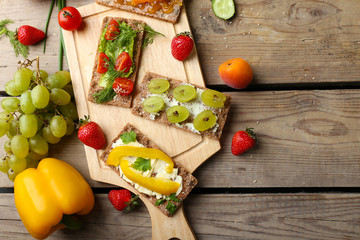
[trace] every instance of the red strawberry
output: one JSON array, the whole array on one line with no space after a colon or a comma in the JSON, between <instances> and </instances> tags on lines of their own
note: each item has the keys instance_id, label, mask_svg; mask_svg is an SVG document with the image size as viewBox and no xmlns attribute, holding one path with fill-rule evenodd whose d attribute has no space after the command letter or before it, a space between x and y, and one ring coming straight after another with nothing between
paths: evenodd
<instances>
[{"instance_id":1,"label":"red strawberry","mask_svg":"<svg viewBox=\"0 0 360 240\"><path fill-rule=\"evenodd\" d=\"M105 136L101 128L97 123L93 122L89 122L90 120L88 116L85 116L85 119L80 119L80 126L78 132L78 137L80 141L84 143L84 144L93 148L97 150L100 149L104 148L106 144Z\"/></svg>"},{"instance_id":2,"label":"red strawberry","mask_svg":"<svg viewBox=\"0 0 360 240\"><path fill-rule=\"evenodd\" d=\"M232 139L232 141L231 150L234 155L239 155L245 152L254 146L256 142L255 139L255 133L252 128L246 128L246 130L244 131L239 131L235 133Z\"/></svg>"},{"instance_id":3,"label":"red strawberry","mask_svg":"<svg viewBox=\"0 0 360 240\"><path fill-rule=\"evenodd\" d=\"M32 45L40 41L45 38L45 33L42 31L38 29L28 25L22 25L17 31L17 37L20 43L21 43L24 45Z\"/></svg>"},{"instance_id":4,"label":"red strawberry","mask_svg":"<svg viewBox=\"0 0 360 240\"><path fill-rule=\"evenodd\" d=\"M109 192L108 197L113 206L119 211L123 211L128 212L132 210L137 206L138 206L138 200L137 202L138 196L132 197L132 195L130 191L126 189L122 189L120 190L112 190Z\"/></svg>"},{"instance_id":5,"label":"red strawberry","mask_svg":"<svg viewBox=\"0 0 360 240\"><path fill-rule=\"evenodd\" d=\"M180 61L182 61L188 57L192 50L194 45L194 42L190 33L188 32L185 32L178 34L172 39L171 46L171 52L174 58Z\"/></svg>"}]
</instances>

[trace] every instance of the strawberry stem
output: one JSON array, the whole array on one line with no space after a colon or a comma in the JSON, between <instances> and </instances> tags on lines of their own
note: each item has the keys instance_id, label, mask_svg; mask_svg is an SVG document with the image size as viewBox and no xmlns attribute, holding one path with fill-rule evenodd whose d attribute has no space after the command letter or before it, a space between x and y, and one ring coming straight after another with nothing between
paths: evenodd
<instances>
[{"instance_id":1,"label":"strawberry stem","mask_svg":"<svg viewBox=\"0 0 360 240\"><path fill-rule=\"evenodd\" d=\"M256 134L253 130L255 129L253 128L246 128L245 132L252 138L255 139L256 135Z\"/></svg>"}]
</instances>

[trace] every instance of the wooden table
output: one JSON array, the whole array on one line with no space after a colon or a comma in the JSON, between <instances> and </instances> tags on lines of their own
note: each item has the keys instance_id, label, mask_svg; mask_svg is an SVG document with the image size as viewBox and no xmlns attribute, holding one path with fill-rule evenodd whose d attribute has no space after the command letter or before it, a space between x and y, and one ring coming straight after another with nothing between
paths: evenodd
<instances>
[{"instance_id":1,"label":"wooden table","mask_svg":"<svg viewBox=\"0 0 360 240\"><path fill-rule=\"evenodd\" d=\"M185 3L207 87L229 93L233 99L233 105L221 139L222 149L199 168L194 174L200 183L184 203L186 215L198 239L360 239L360 44L360 2L356 0L301 1L297 0L236 1L236 16L226 22L215 17L209 0L187 0ZM121 239L151 239L151 227L149 215L144 205L130 215L115 211L107 198L107 192L115 187L90 180L83 146L74 134L51 148L50 155L68 162L81 172L93 188L96 198L95 209L83 219L85 223L84 229L74 232L68 230L58 231L48 239ZM15 20L10 29L26 24L43 29L50 1L30 0L0 0L1 19L8 17ZM0 174L0 239L31 239L19 218L13 200L13 183L8 180L6 174ZM236 91L224 85L217 73L218 66L224 61L236 57L242 57L252 65L255 74L253 83L246 90ZM54 12L50 25L46 53L42 54L42 43L31 47L29 58L41 57L41 67L52 74L58 69L59 30ZM12 78L20 58L16 58L7 40L1 37L0 80L1 98L7 97L3 86ZM232 156L230 149L233 133L248 126L256 129L259 143L255 148L241 156ZM68 0L66 5L79 6L94 2L91 0ZM2 137L1 144L6 140Z\"/></svg>"}]
</instances>

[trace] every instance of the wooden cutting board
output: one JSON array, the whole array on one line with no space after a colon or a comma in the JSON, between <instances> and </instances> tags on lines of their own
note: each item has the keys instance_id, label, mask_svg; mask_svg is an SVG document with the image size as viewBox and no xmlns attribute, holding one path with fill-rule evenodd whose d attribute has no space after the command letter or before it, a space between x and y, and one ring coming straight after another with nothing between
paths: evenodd
<instances>
[{"instance_id":1,"label":"wooden cutting board","mask_svg":"<svg viewBox=\"0 0 360 240\"><path fill-rule=\"evenodd\" d=\"M171 40L176 34L190 29L184 5L178 24L172 24L155 19L123 11L102 6L95 3L78 8L83 18L82 27L75 32L63 31L65 45L79 116L90 115L91 120L97 122L102 128L109 144L127 123L131 123L170 156L188 170L192 172L203 162L220 149L219 141L193 134L132 115L129 109L92 103L86 100L93 69L102 20L106 16L119 17L144 21L156 31L163 33L165 37L157 36L152 44L143 49L136 84L137 88L145 74L149 71L202 86L205 86L196 50L183 62L177 61L172 57L170 48ZM142 200L148 209L152 222L152 235L154 240L176 238L185 240L196 238L185 217L182 206L173 217L166 217L146 199L142 197ZM120 186L128 189L138 195L138 191L123 180L114 172L98 159L102 152L85 146L86 156L91 178L95 180Z\"/></svg>"}]
</instances>

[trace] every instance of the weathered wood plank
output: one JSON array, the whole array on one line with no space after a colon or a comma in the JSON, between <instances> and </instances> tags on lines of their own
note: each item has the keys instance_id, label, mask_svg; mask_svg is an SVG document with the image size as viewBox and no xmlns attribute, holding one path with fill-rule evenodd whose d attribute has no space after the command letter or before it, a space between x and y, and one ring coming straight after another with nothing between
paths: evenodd
<instances>
[{"instance_id":1,"label":"weathered wood plank","mask_svg":"<svg viewBox=\"0 0 360 240\"><path fill-rule=\"evenodd\" d=\"M207 84L222 84L217 72L218 67L223 61L235 57L242 57L250 62L255 71L255 78L254 83L260 84L279 83L355 81L359 81L360 53L360 35L358 31L360 20L356 10L360 8L360 2L356 0L343 1L329 0L319 2L314 0L301 2L293 0L284 1L278 0L256 1L236 1L237 12L235 17L228 21L218 20L211 11L211 2L206 0L191 1L186 0L185 3L204 75ZM0 5L4 18L9 17L16 22L8 27L13 30L17 27L26 24L32 25L41 29L45 28L45 22L49 5L49 1L30 1L32 2L1 0ZM42 54L42 43L30 47L30 58L41 57L41 67L50 73L54 73L58 68L59 33L55 9L49 27L48 41L46 54ZM2 54L0 61L0 69L3 70L0 79L0 89L4 89L5 83L13 77L19 59L14 56L12 49L7 40L2 36L0 47ZM80 6L91 3L92 0L68 0L67 5ZM64 68L67 69L67 64L64 60Z\"/></svg>"},{"instance_id":2,"label":"weathered wood plank","mask_svg":"<svg viewBox=\"0 0 360 240\"><path fill-rule=\"evenodd\" d=\"M360 194L280 194L276 195L262 194L251 195L247 194L219 194L217 195L191 195L185 202L185 207L188 218L199 240L204 239L267 239L271 240L306 239L328 240L333 239L360 239ZM74 232L67 230L58 231L47 239L118 239L119 235L126 239L151 239L151 224L148 212L144 206L129 214L125 214L114 209L107 198L107 194L96 194L96 205L94 209L89 215L81 217L84 222L84 229ZM0 209L2 216L0 223L0 238L23 239L31 239L19 218L13 200L13 194L0 194Z\"/></svg>"},{"instance_id":3,"label":"weathered wood plank","mask_svg":"<svg viewBox=\"0 0 360 240\"><path fill-rule=\"evenodd\" d=\"M222 187L359 187L360 181L360 124L359 119L360 115L359 90L336 90L332 91L299 91L265 92L232 93L233 103L222 140L223 149L209 160L195 172L201 187L215 186ZM236 131L245 129L247 127L254 127L258 137L259 144L253 149L241 156L233 156L230 151L232 136Z\"/></svg>"},{"instance_id":4,"label":"weathered wood plank","mask_svg":"<svg viewBox=\"0 0 360 240\"><path fill-rule=\"evenodd\" d=\"M230 93L233 98L233 103L221 142L223 149L200 167L194 174L199 180L199 187L355 187L359 187L360 179L360 151L359 147L360 137L360 105L360 93L356 90L335 90L331 91L291 91L269 92L252 92ZM53 145L52 156L68 161L81 171L84 176L89 179L83 146L77 139L75 135ZM257 133L259 144L253 149L241 156L232 155L230 149L232 136L237 131L246 127L254 127ZM4 174L0 174L0 186L7 186L11 185ZM97 186L92 180L92 186ZM4 151L1 147L0 154Z\"/></svg>"},{"instance_id":5,"label":"weathered wood plank","mask_svg":"<svg viewBox=\"0 0 360 240\"><path fill-rule=\"evenodd\" d=\"M205 0L197 1L186 1L189 17L204 75L207 84L222 84L217 71L220 64L230 58L241 57L249 61L254 70L254 83L259 84L307 82L326 82L359 81L360 51L360 34L358 30L360 25L360 16L358 12L360 2L356 0L343 1L333 0L318 1L314 0L305 1L289 0L268 0L244 1L236 0L236 16L227 21L219 20L211 11L211 1Z\"/></svg>"},{"instance_id":6,"label":"weathered wood plank","mask_svg":"<svg viewBox=\"0 0 360 240\"><path fill-rule=\"evenodd\" d=\"M0 3L1 14L2 12L1 20L7 18L12 19L14 23L8 25L8 29L13 31L17 28L23 25L31 25L44 31L47 16L51 1L41 1L37 0L24 2L20 0L10 1L12 0L1 0ZM30 47L28 59L33 59L40 55L40 68L52 74L59 70L58 58L59 60L59 40L60 28L57 19L57 8L55 5L48 29L47 45L45 54L43 54L43 41ZM0 39L0 50L1 54L0 63L0 69L1 73L0 80L0 90L4 90L4 86L9 80L13 79L14 74L18 66L17 62L24 59L20 56L16 57L12 48L8 40L3 35ZM93 2L92 0L68 0L66 5L78 7ZM68 69L66 60L64 57L64 69Z\"/></svg>"}]
</instances>

